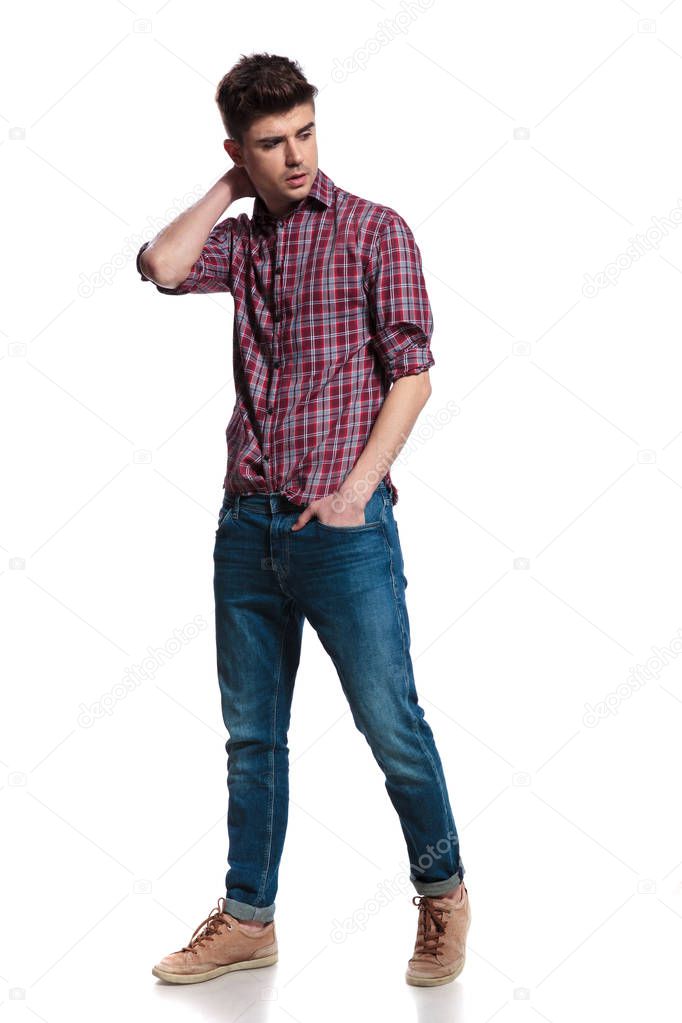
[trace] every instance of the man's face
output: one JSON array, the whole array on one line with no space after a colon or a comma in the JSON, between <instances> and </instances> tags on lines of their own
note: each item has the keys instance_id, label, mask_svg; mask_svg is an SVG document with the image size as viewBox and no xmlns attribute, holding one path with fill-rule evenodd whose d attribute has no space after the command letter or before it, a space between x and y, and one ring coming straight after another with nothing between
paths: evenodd
<instances>
[{"instance_id":1,"label":"man's face","mask_svg":"<svg viewBox=\"0 0 682 1023\"><path fill-rule=\"evenodd\" d=\"M275 216L281 216L309 193L318 168L318 158L313 103L305 103L294 107L284 114L266 115L254 122L245 134L242 147L230 140L225 140L225 148L237 166L243 166L268 209ZM293 174L300 174L299 178L291 180Z\"/></svg>"}]
</instances>

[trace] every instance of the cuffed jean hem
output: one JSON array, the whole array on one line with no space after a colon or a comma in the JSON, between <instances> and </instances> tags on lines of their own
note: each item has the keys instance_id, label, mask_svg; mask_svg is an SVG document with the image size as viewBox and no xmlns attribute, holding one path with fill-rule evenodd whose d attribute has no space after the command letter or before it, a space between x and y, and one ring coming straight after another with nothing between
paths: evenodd
<instances>
[{"instance_id":1,"label":"cuffed jean hem","mask_svg":"<svg viewBox=\"0 0 682 1023\"><path fill-rule=\"evenodd\" d=\"M225 908L226 912L241 920L247 921L264 922L269 922L274 919L275 907L275 903L265 907L255 907L249 904L238 901L227 896L225 900Z\"/></svg>"},{"instance_id":2,"label":"cuffed jean hem","mask_svg":"<svg viewBox=\"0 0 682 1023\"><path fill-rule=\"evenodd\" d=\"M411 878L412 883L419 895L441 895L455 889L463 879L463 872L461 869L449 878L440 881L424 883Z\"/></svg>"}]
</instances>

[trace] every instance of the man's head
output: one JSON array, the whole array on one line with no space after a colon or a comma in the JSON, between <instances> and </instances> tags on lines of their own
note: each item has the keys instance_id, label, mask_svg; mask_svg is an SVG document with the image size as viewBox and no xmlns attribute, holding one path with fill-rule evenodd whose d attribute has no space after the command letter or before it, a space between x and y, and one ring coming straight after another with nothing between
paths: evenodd
<instances>
[{"instance_id":1,"label":"man's head","mask_svg":"<svg viewBox=\"0 0 682 1023\"><path fill-rule=\"evenodd\" d=\"M318 168L314 98L319 90L307 81L298 64L284 57L264 53L245 56L224 76L219 85L215 96L228 137L224 142L224 148L237 166L244 168L272 215L280 216L309 193ZM305 175L298 180L290 180L296 172Z\"/></svg>"}]
</instances>

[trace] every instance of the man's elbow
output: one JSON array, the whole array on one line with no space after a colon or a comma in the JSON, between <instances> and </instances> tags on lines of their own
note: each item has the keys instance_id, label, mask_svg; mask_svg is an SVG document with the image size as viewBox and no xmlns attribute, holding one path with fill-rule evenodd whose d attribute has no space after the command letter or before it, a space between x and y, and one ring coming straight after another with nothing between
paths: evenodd
<instances>
[{"instance_id":1,"label":"man's elbow","mask_svg":"<svg viewBox=\"0 0 682 1023\"><path fill-rule=\"evenodd\" d=\"M424 405L432 393L432 388L428 368L419 372L403 375L393 382L393 387L400 385L401 389L409 389L413 393L419 394Z\"/></svg>"},{"instance_id":2,"label":"man's elbow","mask_svg":"<svg viewBox=\"0 0 682 1023\"><path fill-rule=\"evenodd\" d=\"M166 260L158 260L147 248L140 256L140 267L145 276L147 277L154 283L162 288L173 289L177 288L186 278L187 274L180 277L176 274L172 274Z\"/></svg>"}]
</instances>

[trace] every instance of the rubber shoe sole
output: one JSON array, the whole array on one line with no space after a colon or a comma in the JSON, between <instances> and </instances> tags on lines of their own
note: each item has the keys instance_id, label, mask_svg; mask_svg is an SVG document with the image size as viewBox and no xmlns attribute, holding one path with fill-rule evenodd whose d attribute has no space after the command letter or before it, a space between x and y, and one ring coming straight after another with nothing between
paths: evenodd
<instances>
[{"instance_id":1,"label":"rubber shoe sole","mask_svg":"<svg viewBox=\"0 0 682 1023\"><path fill-rule=\"evenodd\" d=\"M198 974L183 974L164 971L155 966L151 972L157 978L171 983L184 984L203 982L233 971L269 966L275 964L278 960L278 952L271 955L251 960L229 964Z\"/></svg>"},{"instance_id":2,"label":"rubber shoe sole","mask_svg":"<svg viewBox=\"0 0 682 1023\"><path fill-rule=\"evenodd\" d=\"M455 980L461 973L466 962L462 960L453 972L447 975L440 977L431 977L419 976L406 971L405 978L408 984L419 986L434 986L448 983Z\"/></svg>"}]
</instances>

